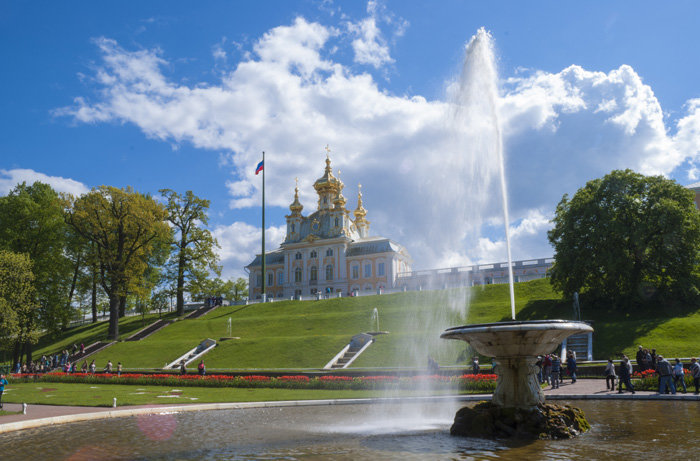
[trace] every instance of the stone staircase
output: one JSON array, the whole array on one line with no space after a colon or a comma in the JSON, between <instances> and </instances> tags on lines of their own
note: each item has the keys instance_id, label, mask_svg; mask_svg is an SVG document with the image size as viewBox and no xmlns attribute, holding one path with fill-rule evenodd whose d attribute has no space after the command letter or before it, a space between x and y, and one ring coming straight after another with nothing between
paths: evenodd
<instances>
[{"instance_id":1,"label":"stone staircase","mask_svg":"<svg viewBox=\"0 0 700 461\"><path fill-rule=\"evenodd\" d=\"M210 312L219 307L221 306L219 305L213 305L215 306L203 307L199 308L195 310L189 314L184 318L188 319L195 319L200 317Z\"/></svg>"},{"instance_id":2,"label":"stone staircase","mask_svg":"<svg viewBox=\"0 0 700 461\"><path fill-rule=\"evenodd\" d=\"M360 334L353 336L349 344L324 367L324 369L341 369L346 368L374 341L374 337L372 335L365 333L360 333Z\"/></svg>"},{"instance_id":3,"label":"stone staircase","mask_svg":"<svg viewBox=\"0 0 700 461\"><path fill-rule=\"evenodd\" d=\"M78 352L75 354L69 356L69 361L73 363L84 359L91 355L101 351L114 344L117 341L100 341L92 344L86 347L82 353Z\"/></svg>"},{"instance_id":4,"label":"stone staircase","mask_svg":"<svg viewBox=\"0 0 700 461\"><path fill-rule=\"evenodd\" d=\"M172 323L172 320L161 319L142 329L129 337L124 341L138 341L143 339L158 331L163 328Z\"/></svg>"}]
</instances>

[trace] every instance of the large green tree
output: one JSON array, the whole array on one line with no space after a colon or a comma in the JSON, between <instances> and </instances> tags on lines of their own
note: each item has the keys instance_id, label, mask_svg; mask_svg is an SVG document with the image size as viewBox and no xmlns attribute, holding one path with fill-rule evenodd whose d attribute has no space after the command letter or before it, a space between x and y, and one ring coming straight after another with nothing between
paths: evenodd
<instances>
[{"instance_id":1,"label":"large green tree","mask_svg":"<svg viewBox=\"0 0 700 461\"><path fill-rule=\"evenodd\" d=\"M163 206L154 201L151 197L135 192L131 188L121 189L109 186L102 186L78 198L67 211L66 220L78 233L93 244L99 268L100 282L109 298L110 310L109 339L119 339L118 322L121 305L122 311L129 290L138 284L138 280L144 273L159 241L169 238L170 231L166 221L167 213Z\"/></svg>"},{"instance_id":2,"label":"large green tree","mask_svg":"<svg viewBox=\"0 0 700 461\"><path fill-rule=\"evenodd\" d=\"M35 321L35 313L37 305L35 299L34 276L32 272L32 264L28 255L15 253L0 249L0 344L14 344L13 364L20 360L21 346L36 341L39 330ZM31 360L31 353L26 359Z\"/></svg>"},{"instance_id":3,"label":"large green tree","mask_svg":"<svg viewBox=\"0 0 700 461\"><path fill-rule=\"evenodd\" d=\"M555 263L551 273L551 281L554 287L568 296L583 289L594 299L621 306L652 299L669 301L682 299L686 301L698 298L698 268L700 244L700 214L694 204L694 193L673 181L659 176L645 176L629 170L616 170L602 178L590 181L570 198L566 194L557 206L553 229L547 234L555 250Z\"/></svg>"},{"instance_id":4,"label":"large green tree","mask_svg":"<svg viewBox=\"0 0 700 461\"><path fill-rule=\"evenodd\" d=\"M18 185L6 196L0 198L0 249L26 254L31 259L34 278L35 294L39 309L35 311L37 324L51 332L56 331L67 324L70 318L69 297L74 266L67 251L69 230L64 221L63 213L64 201L51 186L36 181L31 186L24 183Z\"/></svg>"},{"instance_id":5,"label":"large green tree","mask_svg":"<svg viewBox=\"0 0 700 461\"><path fill-rule=\"evenodd\" d=\"M160 191L167 201L168 219L171 223L174 234L172 245L172 257L171 270L176 292L176 307L178 315L184 315L184 293L187 283L201 278L203 274L207 274L211 271L219 275L221 270L218 264L218 258L214 250L219 245L208 230L202 227L208 224L208 217L207 212L210 202L194 195L192 191L187 191L183 197L170 189L164 189Z\"/></svg>"}]
</instances>

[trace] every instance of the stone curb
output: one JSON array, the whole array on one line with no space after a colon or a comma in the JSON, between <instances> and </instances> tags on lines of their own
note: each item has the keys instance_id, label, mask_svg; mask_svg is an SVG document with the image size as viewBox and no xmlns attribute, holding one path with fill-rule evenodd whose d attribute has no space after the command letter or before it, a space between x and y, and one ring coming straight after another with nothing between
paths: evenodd
<instances>
[{"instance_id":1,"label":"stone curb","mask_svg":"<svg viewBox=\"0 0 700 461\"><path fill-rule=\"evenodd\" d=\"M20 430L53 425L102 419L144 415L175 413L197 411L285 407L364 404L373 403L391 404L409 401L414 402L422 402L457 401L464 402L490 400L491 394L478 394L461 396L439 396L404 398L338 399L255 402L192 404L178 406L158 407L145 407L57 416L0 424L0 434ZM613 395L577 394L559 394L546 396L546 400L649 400L700 401L700 396L694 395L669 395L647 394L634 395L630 394Z\"/></svg>"}]
</instances>

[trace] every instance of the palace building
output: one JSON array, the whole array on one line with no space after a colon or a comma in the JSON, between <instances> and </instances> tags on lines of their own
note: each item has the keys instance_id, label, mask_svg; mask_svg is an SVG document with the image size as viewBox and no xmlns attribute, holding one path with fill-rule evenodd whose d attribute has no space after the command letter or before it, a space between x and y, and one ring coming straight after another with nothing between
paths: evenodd
<instances>
[{"instance_id":1,"label":"palace building","mask_svg":"<svg viewBox=\"0 0 700 461\"><path fill-rule=\"evenodd\" d=\"M318 195L317 209L307 217L302 214L303 206L300 202L298 184L295 190L294 199L289 208L291 213L286 216L287 227L285 240L278 249L266 253L265 293L268 298L287 298L323 294L340 293L344 296L360 292L376 292L397 287L398 274L411 271L411 257L403 246L386 238L370 235L370 223L366 218L367 213L362 203L361 185L358 192L357 207L352 213L346 208L346 200L342 193L344 183L332 173L331 160L327 156L325 172L313 185ZM246 268L249 273L250 299L260 299L262 284L262 255L258 255Z\"/></svg>"}]
</instances>

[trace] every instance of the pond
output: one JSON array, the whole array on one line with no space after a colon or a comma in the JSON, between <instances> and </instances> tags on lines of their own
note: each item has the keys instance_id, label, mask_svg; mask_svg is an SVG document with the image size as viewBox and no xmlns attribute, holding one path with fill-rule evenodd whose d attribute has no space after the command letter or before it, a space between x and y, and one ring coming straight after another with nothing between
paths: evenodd
<instances>
[{"instance_id":1,"label":"pond","mask_svg":"<svg viewBox=\"0 0 700 461\"><path fill-rule=\"evenodd\" d=\"M592 425L591 432L573 440L522 442L481 440L452 437L448 433L454 413L463 404L442 402L428 405L408 404L390 404L292 407L175 413L102 420L33 429L0 435L2 459L22 460L51 458L68 460L105 459L181 460L198 459L226 460L269 459L302 460L325 459L349 460L364 459L563 459L640 459L651 454L671 454L678 459L698 459L697 437L700 432L700 408L697 402L662 401L578 401L573 403L585 411Z\"/></svg>"}]
</instances>

